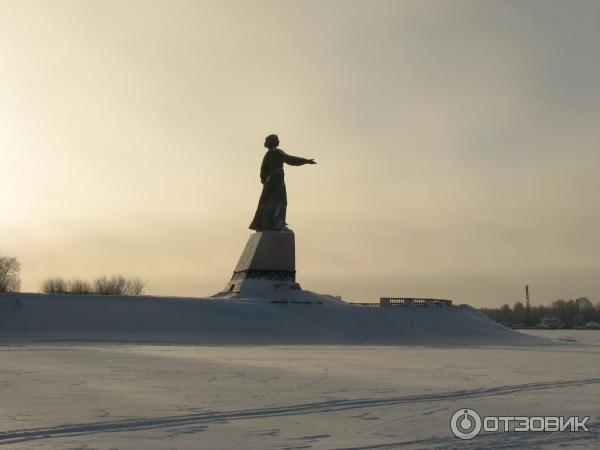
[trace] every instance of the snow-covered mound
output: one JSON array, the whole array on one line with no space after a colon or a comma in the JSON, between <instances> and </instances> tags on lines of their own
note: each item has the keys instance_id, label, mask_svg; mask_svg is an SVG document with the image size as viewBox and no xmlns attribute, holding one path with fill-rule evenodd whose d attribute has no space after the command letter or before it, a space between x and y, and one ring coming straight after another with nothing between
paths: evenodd
<instances>
[{"instance_id":1,"label":"snow-covered mound","mask_svg":"<svg viewBox=\"0 0 600 450\"><path fill-rule=\"evenodd\" d=\"M253 296L233 294L204 298L160 297L146 296L134 297L78 295L0 294L0 340L96 340L148 342L251 345L310 344L373 344L378 345L405 344L466 345L520 345L543 344L544 340L516 332L492 321L470 306L435 307L429 308L418 306L377 308L353 306L330 296L316 294L308 291L286 289L255 292Z\"/></svg>"}]
</instances>

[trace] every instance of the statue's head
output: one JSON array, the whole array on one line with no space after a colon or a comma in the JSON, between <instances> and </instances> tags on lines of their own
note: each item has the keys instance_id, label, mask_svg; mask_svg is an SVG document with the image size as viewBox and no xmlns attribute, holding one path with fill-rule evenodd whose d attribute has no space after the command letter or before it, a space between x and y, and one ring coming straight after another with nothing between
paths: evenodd
<instances>
[{"instance_id":1,"label":"statue's head","mask_svg":"<svg viewBox=\"0 0 600 450\"><path fill-rule=\"evenodd\" d=\"M264 146L269 149L276 148L279 144L279 139L277 135L273 134L267 136L265 140Z\"/></svg>"}]
</instances>

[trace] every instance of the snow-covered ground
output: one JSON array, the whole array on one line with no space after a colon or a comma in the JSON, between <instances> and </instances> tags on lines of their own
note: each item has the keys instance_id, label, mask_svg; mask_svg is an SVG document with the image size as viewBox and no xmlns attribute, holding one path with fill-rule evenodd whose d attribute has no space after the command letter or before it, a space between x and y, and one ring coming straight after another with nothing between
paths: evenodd
<instances>
[{"instance_id":1,"label":"snow-covered ground","mask_svg":"<svg viewBox=\"0 0 600 450\"><path fill-rule=\"evenodd\" d=\"M239 295L198 299L149 297L47 296L36 294L0 295L0 449L143 449L396 448L514 448L599 447L600 393L600 331L535 331L522 334L492 322L470 306L373 308L351 306L332 297L301 291L272 289L247 298ZM450 433L450 416L461 408L473 408L483 416L591 415L590 433L485 433L470 441L460 441Z\"/></svg>"},{"instance_id":2,"label":"snow-covered ground","mask_svg":"<svg viewBox=\"0 0 600 450\"><path fill-rule=\"evenodd\" d=\"M346 448L599 448L600 394L600 331L529 331L556 340L555 344L540 346L350 346L220 346L135 344L129 343L13 342L0 345L0 449L193 449ZM450 435L449 420L454 410L469 407L484 415L591 415L590 433L505 433L483 434L470 441L462 441Z\"/></svg>"},{"instance_id":3,"label":"snow-covered ground","mask_svg":"<svg viewBox=\"0 0 600 450\"><path fill-rule=\"evenodd\" d=\"M22 294L12 295L0 294L0 339L13 341L28 340L42 341L46 340L141 342L249 345L314 344L362 344L377 345L410 344L469 345L478 344L501 345L517 345L544 344L543 340L516 332L494 322L472 307L465 305L423 307L419 306L378 308L353 306L330 296L289 289L256 290L251 297L231 294L218 298L135 297Z\"/></svg>"}]
</instances>

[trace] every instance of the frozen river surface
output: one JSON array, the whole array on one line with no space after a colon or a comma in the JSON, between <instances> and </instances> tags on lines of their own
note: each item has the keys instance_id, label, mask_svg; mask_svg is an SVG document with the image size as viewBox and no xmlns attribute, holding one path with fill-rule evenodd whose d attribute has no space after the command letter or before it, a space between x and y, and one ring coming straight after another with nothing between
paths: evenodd
<instances>
[{"instance_id":1,"label":"frozen river surface","mask_svg":"<svg viewBox=\"0 0 600 450\"><path fill-rule=\"evenodd\" d=\"M0 346L0 449L188 449L351 448L374 449L397 448L600 448L600 331L528 331L555 340L556 345L516 347L334 346L216 346L49 342L6 343ZM452 414L461 408L472 408L482 416L590 415L589 432L568 433L518 432L484 433L466 442L453 436L449 427Z\"/></svg>"}]
</instances>

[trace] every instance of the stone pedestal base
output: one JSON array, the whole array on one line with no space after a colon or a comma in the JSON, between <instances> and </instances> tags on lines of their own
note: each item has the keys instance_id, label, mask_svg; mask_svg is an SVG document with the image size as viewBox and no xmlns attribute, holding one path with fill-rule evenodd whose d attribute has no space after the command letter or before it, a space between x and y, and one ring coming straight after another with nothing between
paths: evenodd
<instances>
[{"instance_id":1,"label":"stone pedestal base","mask_svg":"<svg viewBox=\"0 0 600 450\"><path fill-rule=\"evenodd\" d=\"M293 232L264 231L266 232L257 232L251 235L245 247L235 268L231 279L224 288L224 292L235 292L240 293L258 284L263 288L271 286L275 289L282 287L288 287L294 289L301 289L295 281L295 237ZM255 282L260 280L260 284Z\"/></svg>"}]
</instances>

